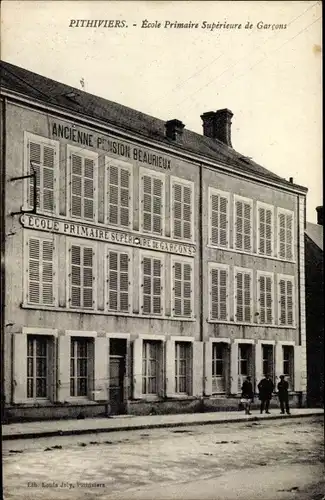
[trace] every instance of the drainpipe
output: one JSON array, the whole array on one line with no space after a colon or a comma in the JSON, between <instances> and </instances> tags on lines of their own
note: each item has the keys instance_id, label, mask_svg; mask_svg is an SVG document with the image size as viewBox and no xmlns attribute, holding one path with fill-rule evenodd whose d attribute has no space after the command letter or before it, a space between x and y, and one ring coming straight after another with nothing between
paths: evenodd
<instances>
[{"instance_id":1,"label":"drainpipe","mask_svg":"<svg viewBox=\"0 0 325 500\"><path fill-rule=\"evenodd\" d=\"M205 364L206 366L205 357L205 352L203 340L204 340L204 319L203 312L204 302L203 283L204 275L203 242L203 180L203 167L201 163L199 166L200 171L199 180L199 276L200 310L200 340L203 345L203 365L202 369L203 377L203 382L202 386L203 390L203 395L201 401L201 411L204 412L205 381Z\"/></svg>"},{"instance_id":2,"label":"drainpipe","mask_svg":"<svg viewBox=\"0 0 325 500\"><path fill-rule=\"evenodd\" d=\"M0 194L1 201L0 210L1 214L0 223L0 233L1 241L0 245L1 249L1 268L0 301L0 366L0 379L1 401L1 420L5 422L5 391L4 382L5 378L4 373L4 365L5 323L5 261L4 263L5 255L5 191L6 169L6 100L2 99L1 133L2 153L1 157Z\"/></svg>"}]
</instances>

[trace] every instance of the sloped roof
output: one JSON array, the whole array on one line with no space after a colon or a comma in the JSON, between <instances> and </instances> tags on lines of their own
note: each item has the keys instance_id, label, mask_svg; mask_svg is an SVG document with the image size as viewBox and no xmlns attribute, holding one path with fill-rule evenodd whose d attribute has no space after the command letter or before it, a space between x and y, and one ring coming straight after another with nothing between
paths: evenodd
<instances>
[{"instance_id":1,"label":"sloped roof","mask_svg":"<svg viewBox=\"0 0 325 500\"><path fill-rule=\"evenodd\" d=\"M323 226L319 224L316 224L308 222L306 224L306 229L305 231L308 237L323 251Z\"/></svg>"},{"instance_id":2,"label":"sloped roof","mask_svg":"<svg viewBox=\"0 0 325 500\"><path fill-rule=\"evenodd\" d=\"M181 137L175 142L165 137L165 121L155 118L133 109L80 90L3 61L1 61L1 87L24 95L41 102L99 120L104 123L116 126L127 131L131 131L143 138L148 138L166 144L172 144L181 150L191 152L221 163L236 167L245 172L279 182L292 187L300 187L273 173L246 157L237 152L220 141L209 138L191 131L185 128Z\"/></svg>"}]
</instances>

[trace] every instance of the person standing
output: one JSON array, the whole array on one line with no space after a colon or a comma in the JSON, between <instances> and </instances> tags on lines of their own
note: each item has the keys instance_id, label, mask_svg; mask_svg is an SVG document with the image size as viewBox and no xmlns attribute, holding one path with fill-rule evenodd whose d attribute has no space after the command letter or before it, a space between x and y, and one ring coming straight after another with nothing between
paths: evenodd
<instances>
[{"instance_id":1,"label":"person standing","mask_svg":"<svg viewBox=\"0 0 325 500\"><path fill-rule=\"evenodd\" d=\"M250 410L251 404L254 398L253 386L252 385L250 376L247 376L245 381L243 383L241 389L242 392L241 397L241 402L244 406L245 412L245 414L251 415Z\"/></svg>"},{"instance_id":2,"label":"person standing","mask_svg":"<svg viewBox=\"0 0 325 500\"><path fill-rule=\"evenodd\" d=\"M259 382L258 386L259 394L259 398L261 402L260 407L260 413L262 414L265 408L265 413L269 415L269 406L272 395L274 389L274 385L269 374L266 374L264 378Z\"/></svg>"},{"instance_id":3,"label":"person standing","mask_svg":"<svg viewBox=\"0 0 325 500\"><path fill-rule=\"evenodd\" d=\"M280 381L277 386L278 391L279 403L280 401L281 414L285 414L285 410L288 415L290 414L289 403L288 391L289 385L287 381L286 382L285 377L286 376L282 375L280 377Z\"/></svg>"}]
</instances>

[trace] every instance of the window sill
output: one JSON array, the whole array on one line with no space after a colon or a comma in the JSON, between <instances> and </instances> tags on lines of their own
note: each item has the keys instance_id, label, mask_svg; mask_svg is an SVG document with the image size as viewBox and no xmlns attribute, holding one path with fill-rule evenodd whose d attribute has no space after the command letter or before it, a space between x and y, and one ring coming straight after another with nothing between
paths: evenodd
<instances>
[{"instance_id":1,"label":"window sill","mask_svg":"<svg viewBox=\"0 0 325 500\"><path fill-rule=\"evenodd\" d=\"M261 258L264 259L275 260L281 262L296 264L296 260L290 260L281 258L274 256L270 256L253 252L248 252L246 251L233 248L214 245L210 243L207 246L207 248L226 251L229 252L241 254L248 255Z\"/></svg>"},{"instance_id":2,"label":"window sill","mask_svg":"<svg viewBox=\"0 0 325 500\"><path fill-rule=\"evenodd\" d=\"M207 323L216 324L223 324L235 326L244 326L259 327L283 329L296 329L296 325L288 325L268 324L253 323L245 322L225 321L220 320L208 319L207 318Z\"/></svg>"}]
</instances>

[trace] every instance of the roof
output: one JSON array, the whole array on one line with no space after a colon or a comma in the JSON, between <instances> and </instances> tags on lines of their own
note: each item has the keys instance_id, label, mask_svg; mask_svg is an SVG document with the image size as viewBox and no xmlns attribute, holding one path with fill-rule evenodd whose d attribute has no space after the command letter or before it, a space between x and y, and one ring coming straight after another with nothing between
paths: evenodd
<instances>
[{"instance_id":1,"label":"roof","mask_svg":"<svg viewBox=\"0 0 325 500\"><path fill-rule=\"evenodd\" d=\"M308 222L306 224L306 228L305 232L310 239L323 251L323 226L319 224L316 224Z\"/></svg>"},{"instance_id":2,"label":"roof","mask_svg":"<svg viewBox=\"0 0 325 500\"><path fill-rule=\"evenodd\" d=\"M56 81L1 60L1 88L21 94L37 101L88 117L99 120L105 124L116 126L126 131L131 131L139 136L155 140L166 145L172 145L180 150L194 153L223 164L236 167L246 173L255 175L293 187L302 187L293 184L256 163L249 158L244 156L222 142L191 131L185 128L181 137L175 142L165 137L165 121L155 118L133 109L80 90Z\"/></svg>"}]
</instances>

